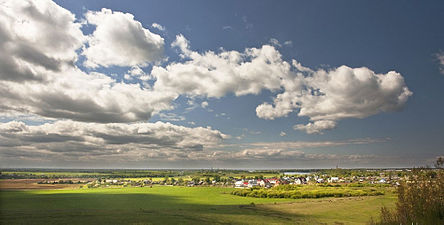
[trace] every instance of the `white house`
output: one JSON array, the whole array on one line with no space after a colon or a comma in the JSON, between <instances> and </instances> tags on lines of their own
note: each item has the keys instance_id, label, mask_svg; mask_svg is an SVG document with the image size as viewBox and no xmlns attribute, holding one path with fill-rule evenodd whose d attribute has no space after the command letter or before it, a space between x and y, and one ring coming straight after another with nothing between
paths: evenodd
<instances>
[{"instance_id":1,"label":"white house","mask_svg":"<svg viewBox=\"0 0 444 225\"><path fill-rule=\"evenodd\" d=\"M235 188L244 188L244 183L241 179L241 181L236 181L235 184Z\"/></svg>"},{"instance_id":2,"label":"white house","mask_svg":"<svg viewBox=\"0 0 444 225\"><path fill-rule=\"evenodd\" d=\"M254 180L249 180L248 183L248 187L250 188L258 186L257 180L253 179Z\"/></svg>"},{"instance_id":3,"label":"white house","mask_svg":"<svg viewBox=\"0 0 444 225\"><path fill-rule=\"evenodd\" d=\"M332 183L334 183L339 182L339 178L337 177L331 177L330 179L329 177L329 182Z\"/></svg>"},{"instance_id":4,"label":"white house","mask_svg":"<svg viewBox=\"0 0 444 225\"><path fill-rule=\"evenodd\" d=\"M275 186L278 180L275 178L270 178L272 179L268 179L269 183L274 186L274 184Z\"/></svg>"},{"instance_id":5,"label":"white house","mask_svg":"<svg viewBox=\"0 0 444 225\"><path fill-rule=\"evenodd\" d=\"M264 180L261 180L257 183L262 187L268 188L272 187L272 185L269 181L268 179L262 179Z\"/></svg>"}]
</instances>

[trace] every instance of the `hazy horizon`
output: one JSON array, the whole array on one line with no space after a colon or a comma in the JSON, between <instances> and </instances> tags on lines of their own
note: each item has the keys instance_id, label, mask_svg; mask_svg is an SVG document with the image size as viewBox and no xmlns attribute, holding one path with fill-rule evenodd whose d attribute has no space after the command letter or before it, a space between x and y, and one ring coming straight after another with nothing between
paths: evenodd
<instances>
[{"instance_id":1,"label":"hazy horizon","mask_svg":"<svg viewBox=\"0 0 444 225\"><path fill-rule=\"evenodd\" d=\"M49 171L56 170L81 170L79 171L86 170L148 170L156 170L154 171L161 170L237 170L248 171L271 170L269 171L278 170L298 171L297 170L305 171L331 169L350 169L354 170L367 169L371 170L376 169L374 170L381 169L410 169L415 167L370 167L340 168L341 167L335 168L203 168L205 167L199 168L142 168L85 168L77 167L79 168L71 167L64 167L66 168L60 167L0 167L0 169L13 170L11 169L24 170L45 170ZM429 168L434 169L433 166Z\"/></svg>"}]
</instances>

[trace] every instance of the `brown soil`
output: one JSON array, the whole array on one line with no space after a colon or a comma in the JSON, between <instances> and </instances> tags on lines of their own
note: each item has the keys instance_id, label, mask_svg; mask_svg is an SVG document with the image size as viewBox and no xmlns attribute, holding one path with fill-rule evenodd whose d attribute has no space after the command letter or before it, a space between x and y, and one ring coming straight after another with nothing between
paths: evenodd
<instances>
[{"instance_id":1,"label":"brown soil","mask_svg":"<svg viewBox=\"0 0 444 225\"><path fill-rule=\"evenodd\" d=\"M85 184L38 184L38 182L43 181L52 181L67 180L71 180L69 179L17 179L1 179L0 182L0 190L23 189L23 190L28 189L75 189ZM90 179L70 179L74 182L92 180Z\"/></svg>"}]
</instances>

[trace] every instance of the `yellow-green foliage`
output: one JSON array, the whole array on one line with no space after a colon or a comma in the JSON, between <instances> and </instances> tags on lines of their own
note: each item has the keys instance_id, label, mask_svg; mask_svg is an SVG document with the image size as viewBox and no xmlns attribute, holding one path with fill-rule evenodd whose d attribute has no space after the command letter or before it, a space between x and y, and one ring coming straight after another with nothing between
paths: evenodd
<instances>
[{"instance_id":1,"label":"yellow-green foliage","mask_svg":"<svg viewBox=\"0 0 444 225\"><path fill-rule=\"evenodd\" d=\"M295 199L304 198L311 198L334 197L342 197L365 196L371 196L382 195L384 194L382 190L377 188L352 188L344 186L338 186L331 187L323 185L308 185L304 186L290 185L281 185L269 189L261 188L243 189L239 189L232 191L232 194L235 195L247 197L266 198L291 198Z\"/></svg>"},{"instance_id":2,"label":"yellow-green foliage","mask_svg":"<svg viewBox=\"0 0 444 225\"><path fill-rule=\"evenodd\" d=\"M413 174L409 179L399 185L398 190L398 201L396 205L396 210L392 211L385 208L381 208L381 212L379 222L371 222L371 224L391 225L400 224L444 224L444 170L442 169L433 171L433 170L416 169Z\"/></svg>"}]
</instances>

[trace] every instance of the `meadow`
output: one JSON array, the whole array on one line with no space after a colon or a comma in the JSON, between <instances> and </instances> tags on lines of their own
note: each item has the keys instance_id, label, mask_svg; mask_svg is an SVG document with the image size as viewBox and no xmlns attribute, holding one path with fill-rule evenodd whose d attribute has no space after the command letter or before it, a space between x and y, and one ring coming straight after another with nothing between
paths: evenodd
<instances>
[{"instance_id":1,"label":"meadow","mask_svg":"<svg viewBox=\"0 0 444 225\"><path fill-rule=\"evenodd\" d=\"M397 197L392 192L379 196L368 196L341 198L304 199L260 198L244 197L232 195L233 188L213 187L152 186L147 187L108 188L48 190L1 190L0 195L1 224L366 224L373 217L377 217L381 206L393 208Z\"/></svg>"}]
</instances>

